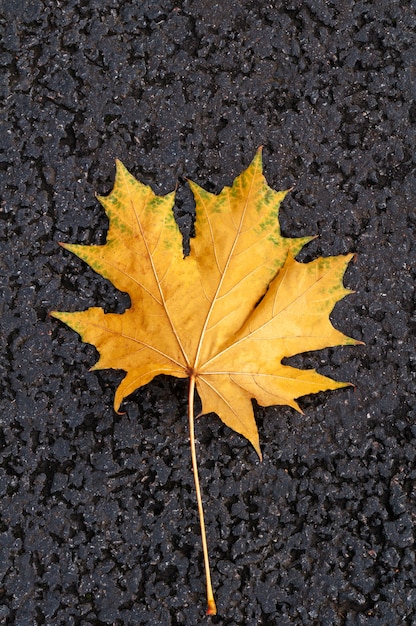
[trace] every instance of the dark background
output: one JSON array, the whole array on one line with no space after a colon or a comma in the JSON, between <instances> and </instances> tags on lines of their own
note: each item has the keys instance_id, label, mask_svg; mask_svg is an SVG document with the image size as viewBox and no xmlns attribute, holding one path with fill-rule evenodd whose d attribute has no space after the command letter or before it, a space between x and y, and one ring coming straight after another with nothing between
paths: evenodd
<instances>
[{"instance_id":1,"label":"dark background","mask_svg":"<svg viewBox=\"0 0 416 626\"><path fill-rule=\"evenodd\" d=\"M1 60L6 79L1 85L3 101L0 233L1 247L2 315L0 438L0 624L31 625L192 626L207 623L230 625L416 625L416 575L414 528L416 515L415 306L415 48L416 4L407 0L347 1L175 0L2 0ZM296 185L280 212L283 231L286 236L320 234L299 258L357 251L344 283L357 292L335 306L333 324L366 344L297 356L292 362L356 384L354 388L302 398L303 417L287 407L256 409L264 457L262 465L250 445L210 415L198 422L199 460L219 617L205 618L204 576L188 441L185 382L161 377L138 391L124 405L125 415L115 415L111 403L121 372L89 372L97 353L63 325L47 317L50 309L75 310L94 305L122 312L130 300L60 247L56 242L103 243L108 222L93 194L110 192L116 157L159 194L178 187L176 214L186 238L191 233L193 206L185 175L217 193L247 166L260 144L264 145L265 175L275 189Z\"/></svg>"}]
</instances>

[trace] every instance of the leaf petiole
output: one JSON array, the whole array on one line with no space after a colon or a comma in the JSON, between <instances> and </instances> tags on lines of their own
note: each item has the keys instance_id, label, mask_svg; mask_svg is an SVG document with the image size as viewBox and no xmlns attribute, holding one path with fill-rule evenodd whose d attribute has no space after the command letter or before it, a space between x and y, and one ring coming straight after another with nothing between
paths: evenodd
<instances>
[{"instance_id":1,"label":"leaf petiole","mask_svg":"<svg viewBox=\"0 0 416 626\"><path fill-rule=\"evenodd\" d=\"M190 438L191 455L197 501L200 523L202 545L206 577L207 601L207 615L216 615L217 611L212 588L208 552L207 542L201 493L199 479L196 454L194 420L194 412L195 376L192 374L189 379L188 402L188 411Z\"/></svg>"}]
</instances>

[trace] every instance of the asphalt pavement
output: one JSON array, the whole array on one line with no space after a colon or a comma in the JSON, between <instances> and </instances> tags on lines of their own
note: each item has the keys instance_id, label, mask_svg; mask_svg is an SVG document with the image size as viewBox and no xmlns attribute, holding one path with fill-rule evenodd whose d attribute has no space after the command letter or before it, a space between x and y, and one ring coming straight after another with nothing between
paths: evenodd
<instances>
[{"instance_id":1,"label":"asphalt pavement","mask_svg":"<svg viewBox=\"0 0 416 626\"><path fill-rule=\"evenodd\" d=\"M0 243L1 247L0 446L0 624L20 626L193 626L209 623L227 626L414 626L416 622L415 524L416 520L415 239L416 3L408 0L209 1L205 0L2 0L0 9L2 82ZM303 354L289 360L298 367L311 368L356 386L300 399L303 415L285 407L255 408L264 460L261 464L251 446L212 415L197 420L198 452L218 617L205 618L204 574L187 430L185 381L160 377L128 398L118 416L111 406L121 371L88 372L97 359L96 350L47 314L52 310L78 310L97 305L121 313L130 300L61 247L57 242L104 243L108 224L94 193L107 194L113 185L116 157L160 195L177 188L175 214L189 250L194 208L186 177L217 193L250 163L258 146L264 145L264 172L273 189L293 188L280 211L283 234L294 237L319 234L298 257L303 261L334 254L357 253L345 276L345 285L356 292L337 305L331 318L336 327L366 344Z\"/></svg>"}]
</instances>

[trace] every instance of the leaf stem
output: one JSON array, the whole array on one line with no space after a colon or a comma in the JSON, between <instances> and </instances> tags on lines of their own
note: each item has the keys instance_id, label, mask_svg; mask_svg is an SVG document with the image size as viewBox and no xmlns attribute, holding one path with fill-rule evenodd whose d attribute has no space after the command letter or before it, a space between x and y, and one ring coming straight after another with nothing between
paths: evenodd
<instances>
[{"instance_id":1,"label":"leaf stem","mask_svg":"<svg viewBox=\"0 0 416 626\"><path fill-rule=\"evenodd\" d=\"M207 601L207 615L216 615L217 611L212 588L208 552L207 542L201 493L199 479L196 454L194 420L194 411L195 377L192 373L189 380L188 403L188 410L191 454L196 493L198 508L200 522L201 536L203 552L206 577Z\"/></svg>"}]
</instances>

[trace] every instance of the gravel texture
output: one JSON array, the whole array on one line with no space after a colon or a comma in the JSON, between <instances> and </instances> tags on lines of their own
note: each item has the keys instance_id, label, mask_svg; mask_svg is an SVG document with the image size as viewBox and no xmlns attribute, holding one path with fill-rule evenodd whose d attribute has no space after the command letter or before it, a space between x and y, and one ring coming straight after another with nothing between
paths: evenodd
<instances>
[{"instance_id":1,"label":"gravel texture","mask_svg":"<svg viewBox=\"0 0 416 626\"><path fill-rule=\"evenodd\" d=\"M415 119L416 3L408 0L351 1L181 0L1 0L1 61L4 70L0 214L1 280L0 541L0 624L23 626L192 626L208 623L236 626L396 626L416 624L415 523L416 519L415 300ZM333 324L367 345L305 354L291 360L357 386L301 399L304 416L288 408L256 408L264 458L261 464L249 444L210 415L198 421L199 460L219 616L205 619L204 576L187 434L185 382L160 377L124 402L125 415L114 415L111 403L120 372L88 372L97 352L47 314L51 309L74 310L94 305L121 312L130 300L60 247L56 242L103 243L108 222L93 194L111 190L116 157L159 194L178 186L176 214L186 239L192 231L193 202L184 177L189 177L216 193L246 167L260 144L264 144L265 175L273 188L294 187L281 212L282 228L287 237L320 233L299 258L357 251L344 282L357 292L335 306Z\"/></svg>"}]
</instances>

